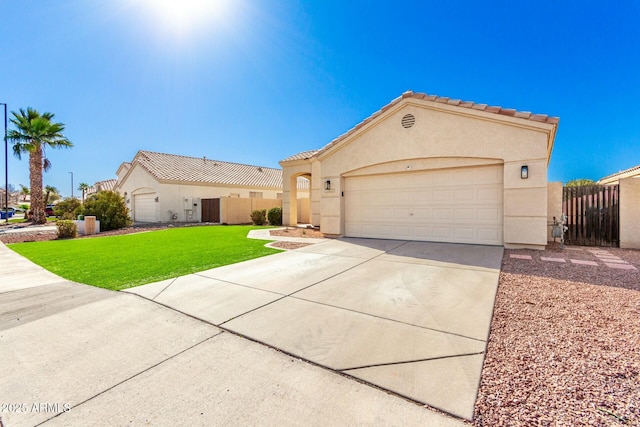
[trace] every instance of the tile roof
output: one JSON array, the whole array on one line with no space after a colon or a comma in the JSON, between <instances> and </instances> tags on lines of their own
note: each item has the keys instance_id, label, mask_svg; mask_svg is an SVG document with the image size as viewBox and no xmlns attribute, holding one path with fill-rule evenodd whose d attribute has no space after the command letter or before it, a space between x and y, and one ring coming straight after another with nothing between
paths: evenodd
<instances>
[{"instance_id":1,"label":"tile roof","mask_svg":"<svg viewBox=\"0 0 640 427\"><path fill-rule=\"evenodd\" d=\"M283 160L283 162L303 159L302 155L309 153L313 153L310 157L316 156L342 141L355 132L370 123L383 113L399 103L403 100L408 98L450 105L455 107L464 108L512 117L525 119L537 122L546 123L557 125L559 122L559 118L541 114L534 114L530 112L520 111L512 109L503 108L499 106L491 106L470 101L465 101L423 93L410 91L406 91L400 96L396 98L389 103L343 134L334 139L319 150L314 152L308 151L295 155Z\"/></svg>"},{"instance_id":2,"label":"tile roof","mask_svg":"<svg viewBox=\"0 0 640 427\"><path fill-rule=\"evenodd\" d=\"M314 156L319 150L308 150L310 151L305 151L294 155L284 159L283 162L289 161L300 160L306 160Z\"/></svg>"},{"instance_id":3,"label":"tile roof","mask_svg":"<svg viewBox=\"0 0 640 427\"><path fill-rule=\"evenodd\" d=\"M604 183L614 181L620 178L623 178L629 176L640 176L640 165L629 168L610 175L602 178L597 182Z\"/></svg>"},{"instance_id":4,"label":"tile roof","mask_svg":"<svg viewBox=\"0 0 640 427\"><path fill-rule=\"evenodd\" d=\"M85 195L88 196L96 193L99 191L114 191L117 181L116 179L107 179L109 180L98 181L94 185L89 187L86 191Z\"/></svg>"},{"instance_id":5,"label":"tile roof","mask_svg":"<svg viewBox=\"0 0 640 427\"><path fill-rule=\"evenodd\" d=\"M117 181L116 179L107 179L109 180L105 180L97 182L94 185L98 191L113 191Z\"/></svg>"},{"instance_id":6,"label":"tile roof","mask_svg":"<svg viewBox=\"0 0 640 427\"><path fill-rule=\"evenodd\" d=\"M134 166L139 165L159 181L179 181L193 183L235 185L253 187L282 189L282 170L279 169L213 160L205 157L199 158L146 151L139 151L132 162ZM308 188L308 185L299 180L299 188ZM307 184L307 180L302 180Z\"/></svg>"}]
</instances>

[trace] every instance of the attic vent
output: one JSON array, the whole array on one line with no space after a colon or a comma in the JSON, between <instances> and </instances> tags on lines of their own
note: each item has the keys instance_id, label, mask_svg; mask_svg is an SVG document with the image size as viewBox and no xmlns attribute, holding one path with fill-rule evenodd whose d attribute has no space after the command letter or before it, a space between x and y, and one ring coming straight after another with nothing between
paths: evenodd
<instances>
[{"instance_id":1,"label":"attic vent","mask_svg":"<svg viewBox=\"0 0 640 427\"><path fill-rule=\"evenodd\" d=\"M408 128L412 127L415 123L415 116L414 116L411 114L407 114L402 118L401 123L404 128Z\"/></svg>"},{"instance_id":2,"label":"attic vent","mask_svg":"<svg viewBox=\"0 0 640 427\"><path fill-rule=\"evenodd\" d=\"M258 172L263 172L263 169L260 167L257 168Z\"/></svg>"}]
</instances>

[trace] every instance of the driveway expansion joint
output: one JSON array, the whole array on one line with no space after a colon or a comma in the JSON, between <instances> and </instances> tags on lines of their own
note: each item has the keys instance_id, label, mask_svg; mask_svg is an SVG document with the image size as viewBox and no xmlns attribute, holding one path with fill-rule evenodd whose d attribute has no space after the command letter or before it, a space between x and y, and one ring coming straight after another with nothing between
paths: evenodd
<instances>
[{"instance_id":1,"label":"driveway expansion joint","mask_svg":"<svg viewBox=\"0 0 640 427\"><path fill-rule=\"evenodd\" d=\"M362 315L373 317L379 319L393 322L409 326L431 331L444 334L481 342L486 343L487 339L481 339L465 335L447 331L428 327L386 317L381 316L366 312L343 307L321 302L316 301L295 296L289 294L289 297L302 301L321 305Z\"/></svg>"},{"instance_id":2,"label":"driveway expansion joint","mask_svg":"<svg viewBox=\"0 0 640 427\"><path fill-rule=\"evenodd\" d=\"M365 369L374 367L391 366L406 364L437 360L448 359L471 356L480 355L486 354L483 350L482 352L476 352L459 354L427 358L413 360L394 362L383 363L366 365L348 368L336 369L341 372L352 371L361 369Z\"/></svg>"}]
</instances>

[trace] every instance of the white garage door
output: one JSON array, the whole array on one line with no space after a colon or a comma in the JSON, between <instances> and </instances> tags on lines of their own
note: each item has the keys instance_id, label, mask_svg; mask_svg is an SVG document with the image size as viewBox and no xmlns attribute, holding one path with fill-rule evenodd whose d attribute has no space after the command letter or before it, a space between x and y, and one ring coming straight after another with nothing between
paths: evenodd
<instances>
[{"instance_id":1,"label":"white garage door","mask_svg":"<svg viewBox=\"0 0 640 427\"><path fill-rule=\"evenodd\" d=\"M345 232L346 236L377 238L498 245L502 245L503 191L503 166L474 167L356 177L350 177L345 180Z\"/></svg>"},{"instance_id":2,"label":"white garage door","mask_svg":"<svg viewBox=\"0 0 640 427\"><path fill-rule=\"evenodd\" d=\"M134 221L141 222L157 222L156 213L155 198L157 194L153 193L146 194L134 195Z\"/></svg>"}]
</instances>

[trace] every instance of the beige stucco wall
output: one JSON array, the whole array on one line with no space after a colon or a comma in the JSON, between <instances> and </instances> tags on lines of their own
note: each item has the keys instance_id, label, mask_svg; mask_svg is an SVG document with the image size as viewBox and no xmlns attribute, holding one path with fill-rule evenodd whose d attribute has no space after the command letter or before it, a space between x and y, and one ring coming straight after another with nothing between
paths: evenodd
<instances>
[{"instance_id":1,"label":"beige stucco wall","mask_svg":"<svg viewBox=\"0 0 640 427\"><path fill-rule=\"evenodd\" d=\"M620 210L619 214L620 228L620 248L631 248L640 249L640 178L626 178L619 181L620 189Z\"/></svg>"},{"instance_id":2,"label":"beige stucco wall","mask_svg":"<svg viewBox=\"0 0 640 427\"><path fill-rule=\"evenodd\" d=\"M156 217L158 222L171 222L172 212L178 215L177 222L201 222L201 200L212 198L226 198L237 194L241 198L249 198L252 191L262 192L263 199L278 199L278 193L283 194L282 188L257 188L233 186L211 185L192 185L178 182L172 183L160 183L145 170L135 164L131 171L119 185L118 190L125 198L132 218L134 218L134 195L145 193L154 193L158 198L156 205ZM308 192L302 192L301 197L308 196ZM246 220L242 223L250 222Z\"/></svg>"},{"instance_id":3,"label":"beige stucco wall","mask_svg":"<svg viewBox=\"0 0 640 427\"><path fill-rule=\"evenodd\" d=\"M332 191L321 190L320 207L321 217L320 226L323 233L340 235L344 233L343 177L369 173L376 170L399 168L410 166L412 171L448 167L456 167L496 163L504 163L504 247L532 247L543 248L547 241L547 146L551 125L482 112L468 112L445 105L435 108L431 105L410 101L399 105L318 157L321 164L321 184L330 179L332 184ZM401 118L409 112L416 117L415 125L407 130L401 126ZM527 164L529 171L529 179L520 179L520 167Z\"/></svg>"},{"instance_id":4,"label":"beige stucco wall","mask_svg":"<svg viewBox=\"0 0 640 427\"><path fill-rule=\"evenodd\" d=\"M563 211L562 213L562 204L563 184L560 182L549 182L547 188L548 188L547 193L547 241L553 241L553 238L551 234L551 224L553 224L554 217L560 222ZM559 239L555 240L559 242Z\"/></svg>"},{"instance_id":5,"label":"beige stucco wall","mask_svg":"<svg viewBox=\"0 0 640 427\"><path fill-rule=\"evenodd\" d=\"M221 222L227 224L244 224L251 223L251 212L255 210L268 210L274 207L282 207L282 199L267 199L245 198L232 198L226 197L220 199L220 204Z\"/></svg>"}]
</instances>

